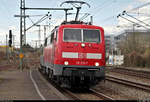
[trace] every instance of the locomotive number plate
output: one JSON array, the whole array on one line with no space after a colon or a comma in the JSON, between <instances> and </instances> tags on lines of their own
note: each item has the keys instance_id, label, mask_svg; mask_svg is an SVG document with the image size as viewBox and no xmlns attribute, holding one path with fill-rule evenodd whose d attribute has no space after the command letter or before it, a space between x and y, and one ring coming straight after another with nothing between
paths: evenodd
<instances>
[{"instance_id":1,"label":"locomotive number plate","mask_svg":"<svg viewBox=\"0 0 150 102\"><path fill-rule=\"evenodd\" d=\"M77 61L76 64L79 65L87 65L88 63L88 61Z\"/></svg>"}]
</instances>

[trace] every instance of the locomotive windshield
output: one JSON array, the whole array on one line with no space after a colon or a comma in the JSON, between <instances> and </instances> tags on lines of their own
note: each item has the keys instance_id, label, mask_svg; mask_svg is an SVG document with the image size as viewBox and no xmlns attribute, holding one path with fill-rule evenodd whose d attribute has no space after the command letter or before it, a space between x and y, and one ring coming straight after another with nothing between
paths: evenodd
<instances>
[{"instance_id":1,"label":"locomotive windshield","mask_svg":"<svg viewBox=\"0 0 150 102\"><path fill-rule=\"evenodd\" d=\"M83 32L83 41L86 42L94 42L99 43L100 41L100 34L99 30L88 30L84 29Z\"/></svg>"},{"instance_id":2,"label":"locomotive windshield","mask_svg":"<svg viewBox=\"0 0 150 102\"><path fill-rule=\"evenodd\" d=\"M64 41L69 42L92 42L99 43L100 41L100 31L98 30L82 29L64 29Z\"/></svg>"},{"instance_id":3,"label":"locomotive windshield","mask_svg":"<svg viewBox=\"0 0 150 102\"><path fill-rule=\"evenodd\" d=\"M73 42L81 42L81 29L65 29L64 32L64 41Z\"/></svg>"}]
</instances>

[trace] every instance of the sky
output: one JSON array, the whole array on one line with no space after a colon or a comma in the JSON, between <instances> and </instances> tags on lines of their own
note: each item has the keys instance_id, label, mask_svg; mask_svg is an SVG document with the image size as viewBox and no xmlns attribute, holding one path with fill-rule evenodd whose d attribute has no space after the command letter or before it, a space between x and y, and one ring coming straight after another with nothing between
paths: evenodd
<instances>
[{"instance_id":1,"label":"sky","mask_svg":"<svg viewBox=\"0 0 150 102\"><path fill-rule=\"evenodd\" d=\"M125 29L128 29L123 27L126 27L131 28L133 24L124 19L120 18L117 18L117 15L121 13L125 10L129 12L129 14L133 15L133 16L139 18L137 19L143 20L149 19L150 15L149 11L150 5L145 6L139 9L133 10L134 8L139 7L142 5L150 2L150 0L81 0L86 2L91 5L90 9L87 5L83 5L81 10L80 13L88 13L92 16L93 16L94 25L100 26L104 28L105 32L105 34L111 34L115 35L121 32ZM13 34L14 36L15 34L15 44L19 46L20 30L20 18L16 17L13 16L15 15L19 15L20 13L20 0L0 0L0 45L5 45L6 39L6 34L8 34L10 29L12 30ZM43 25L47 25L50 24L52 28L47 29L47 35L51 34L50 33L50 30L55 26L60 24L64 19L64 11L28 11L30 10L26 11L26 15L32 15L32 18L31 16L29 20L27 17L26 26L27 28L31 26L32 24L31 20L30 19L35 22L39 20L42 17L49 12L53 15L52 16L50 22L48 19L39 24ZM67 0L26 0L26 7L34 7L55 8L60 7L60 4ZM32 44L32 46L35 46L35 40L38 40L38 27L34 27L28 31L27 32L27 43ZM41 27L41 40L43 40L43 27ZM143 13L148 15L136 15L132 13ZM74 15L72 15L67 17L71 20L74 19ZM71 7L73 6L65 4L61 7ZM83 20L86 21L90 21L90 16ZM138 22L132 18L124 16L127 18L133 21ZM74 10L68 12L76 12L75 8ZM84 15L82 14L78 17L80 18ZM35 15L41 15L39 16L33 16ZM148 21L144 21L148 23L150 22ZM119 28L116 26L120 26Z\"/></svg>"}]
</instances>

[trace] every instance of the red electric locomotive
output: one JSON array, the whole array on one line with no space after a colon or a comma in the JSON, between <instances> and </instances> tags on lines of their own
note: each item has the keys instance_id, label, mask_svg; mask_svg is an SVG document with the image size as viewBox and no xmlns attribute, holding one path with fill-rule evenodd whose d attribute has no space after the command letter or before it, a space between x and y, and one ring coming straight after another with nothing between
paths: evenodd
<instances>
[{"instance_id":1,"label":"red electric locomotive","mask_svg":"<svg viewBox=\"0 0 150 102\"><path fill-rule=\"evenodd\" d=\"M72 22L74 23L69 22L71 23L66 23L61 25L57 27L52 31L51 35L47 37L45 41L45 45L43 53L43 57L41 57L41 68L44 73L48 75L48 77L61 84L62 85L66 85L70 87L84 87L88 88L92 86L97 84L100 81L105 79L105 50L104 31L102 27L100 27L88 24L84 24L83 22Z\"/></svg>"}]
</instances>

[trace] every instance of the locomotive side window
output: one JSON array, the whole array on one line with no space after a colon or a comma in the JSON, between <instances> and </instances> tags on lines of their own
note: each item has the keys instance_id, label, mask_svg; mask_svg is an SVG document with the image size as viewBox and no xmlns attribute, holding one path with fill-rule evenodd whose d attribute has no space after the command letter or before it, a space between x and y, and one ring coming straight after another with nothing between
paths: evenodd
<instances>
[{"instance_id":1,"label":"locomotive side window","mask_svg":"<svg viewBox=\"0 0 150 102\"><path fill-rule=\"evenodd\" d=\"M64 29L64 41L75 42L81 42L82 41L81 34L81 29Z\"/></svg>"},{"instance_id":2,"label":"locomotive side window","mask_svg":"<svg viewBox=\"0 0 150 102\"><path fill-rule=\"evenodd\" d=\"M50 43L53 43L54 39L54 32L53 34L52 32L51 37Z\"/></svg>"},{"instance_id":3,"label":"locomotive side window","mask_svg":"<svg viewBox=\"0 0 150 102\"><path fill-rule=\"evenodd\" d=\"M100 41L100 34L99 30L90 30L84 29L83 32L83 38L84 42L94 42L99 43Z\"/></svg>"},{"instance_id":4,"label":"locomotive side window","mask_svg":"<svg viewBox=\"0 0 150 102\"><path fill-rule=\"evenodd\" d=\"M48 37L47 40L47 45L50 45L50 39L52 38Z\"/></svg>"},{"instance_id":5,"label":"locomotive side window","mask_svg":"<svg viewBox=\"0 0 150 102\"><path fill-rule=\"evenodd\" d=\"M56 35L55 39L57 43L57 38L58 30L56 30L56 34L55 37Z\"/></svg>"},{"instance_id":6,"label":"locomotive side window","mask_svg":"<svg viewBox=\"0 0 150 102\"><path fill-rule=\"evenodd\" d=\"M44 46L47 46L47 37L45 40Z\"/></svg>"}]
</instances>

